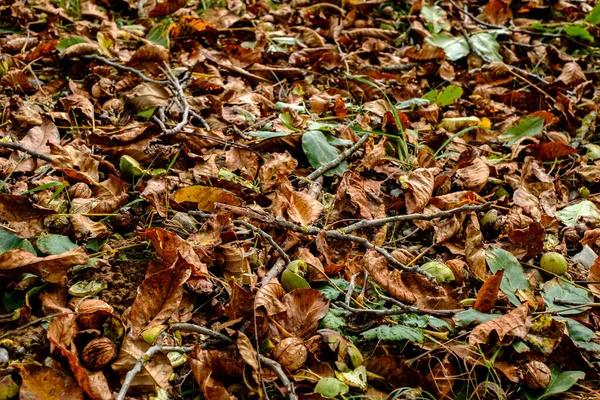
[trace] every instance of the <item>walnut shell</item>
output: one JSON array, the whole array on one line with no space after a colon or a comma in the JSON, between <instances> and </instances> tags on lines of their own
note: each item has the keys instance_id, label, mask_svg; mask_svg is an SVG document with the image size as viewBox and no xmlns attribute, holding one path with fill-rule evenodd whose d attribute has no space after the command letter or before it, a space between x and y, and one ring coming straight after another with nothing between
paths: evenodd
<instances>
[{"instance_id":1,"label":"walnut shell","mask_svg":"<svg viewBox=\"0 0 600 400\"><path fill-rule=\"evenodd\" d=\"M117 347L109 338L101 337L90 341L84 348L81 354L81 359L83 363L87 368L95 370L102 369L111 363L117 355Z\"/></svg>"},{"instance_id":2,"label":"walnut shell","mask_svg":"<svg viewBox=\"0 0 600 400\"><path fill-rule=\"evenodd\" d=\"M293 371L301 367L306 361L308 352L303 340L299 338L286 338L276 345L273 351L274 358L285 368Z\"/></svg>"},{"instance_id":3,"label":"walnut shell","mask_svg":"<svg viewBox=\"0 0 600 400\"><path fill-rule=\"evenodd\" d=\"M86 184L82 182L78 182L70 187L68 190L68 193L71 199L82 198L86 199L91 197L92 195L92 191L87 184Z\"/></svg>"},{"instance_id":4,"label":"walnut shell","mask_svg":"<svg viewBox=\"0 0 600 400\"><path fill-rule=\"evenodd\" d=\"M551 378L551 371L549 367L545 364L541 362L537 361L531 361L525 366L524 371L524 377L523 379L526 386L532 389L545 389L549 383Z\"/></svg>"},{"instance_id":5,"label":"walnut shell","mask_svg":"<svg viewBox=\"0 0 600 400\"><path fill-rule=\"evenodd\" d=\"M108 313L112 313L113 309L110 305L103 301L98 299L87 299L79 303L76 311L78 312L77 321L82 328L87 329L98 329L101 327L104 317Z\"/></svg>"}]
</instances>

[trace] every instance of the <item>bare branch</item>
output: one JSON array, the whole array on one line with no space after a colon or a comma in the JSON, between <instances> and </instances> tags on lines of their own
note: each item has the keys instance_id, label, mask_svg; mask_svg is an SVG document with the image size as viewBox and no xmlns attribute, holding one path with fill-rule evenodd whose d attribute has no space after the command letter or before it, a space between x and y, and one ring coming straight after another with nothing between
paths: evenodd
<instances>
[{"instance_id":1,"label":"bare branch","mask_svg":"<svg viewBox=\"0 0 600 400\"><path fill-rule=\"evenodd\" d=\"M270 235L261 229L245 221L241 220L237 220L233 222L236 224L241 225L245 227L258 234L269 242L277 251L281 256L284 261L288 264L292 261L286 253L274 240Z\"/></svg>"},{"instance_id":2,"label":"bare branch","mask_svg":"<svg viewBox=\"0 0 600 400\"><path fill-rule=\"evenodd\" d=\"M0 141L0 147L13 149L17 150L22 151L34 157L51 163L53 158L49 155L40 153L34 150L28 148L22 144L17 142L13 143L14 142L6 142Z\"/></svg>"},{"instance_id":3,"label":"bare branch","mask_svg":"<svg viewBox=\"0 0 600 400\"><path fill-rule=\"evenodd\" d=\"M491 207L491 203L487 203L482 205L467 205L452 209L435 213L427 214L417 213L413 214L401 215L378 219L370 220L362 220L348 226L343 229L343 233L348 233L369 227L381 226L389 223L414 220L429 220L448 217L464 212L481 211L485 211Z\"/></svg>"},{"instance_id":4,"label":"bare branch","mask_svg":"<svg viewBox=\"0 0 600 400\"><path fill-rule=\"evenodd\" d=\"M128 390L133 380L137 374L141 371L144 364L152 359L152 357L158 353L165 352L172 352L189 353L193 351L194 347L182 347L166 346L156 345L149 348L136 362L136 363L131 371L127 372L125 379L116 399L117 400L124 400Z\"/></svg>"}]
</instances>

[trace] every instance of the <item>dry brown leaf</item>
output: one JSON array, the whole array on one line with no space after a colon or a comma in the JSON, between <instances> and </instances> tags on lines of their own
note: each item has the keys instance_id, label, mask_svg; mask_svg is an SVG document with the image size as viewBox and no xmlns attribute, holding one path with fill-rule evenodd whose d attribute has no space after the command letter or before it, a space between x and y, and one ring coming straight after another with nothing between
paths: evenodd
<instances>
[{"instance_id":1,"label":"dry brown leaf","mask_svg":"<svg viewBox=\"0 0 600 400\"><path fill-rule=\"evenodd\" d=\"M33 399L46 400L61 398L77 400L79 399L84 400L85 396L84 391L79 387L74 379L59 370L36 364L14 364L13 367L18 371L21 378L21 383L19 393L21 399Z\"/></svg>"},{"instance_id":2,"label":"dry brown leaf","mask_svg":"<svg viewBox=\"0 0 600 400\"><path fill-rule=\"evenodd\" d=\"M88 260L88 256L83 248L77 247L59 255L52 255L45 257L38 257L26 250L22 249L14 249L6 251L0 255L0 276L11 276L16 273L30 272L35 274L47 282L56 283L63 283L69 270L76 265L82 265L86 264Z\"/></svg>"},{"instance_id":3,"label":"dry brown leaf","mask_svg":"<svg viewBox=\"0 0 600 400\"><path fill-rule=\"evenodd\" d=\"M408 188L406 191L406 205L407 213L412 214L421 211L429 202L433 193L434 184L435 180L434 169L419 168L410 173L406 182Z\"/></svg>"},{"instance_id":4,"label":"dry brown leaf","mask_svg":"<svg viewBox=\"0 0 600 400\"><path fill-rule=\"evenodd\" d=\"M141 371L133 378L131 385L133 390L148 391L154 391L156 386L163 388L169 387L169 378L173 372L173 369L166 354L160 352L143 364ZM147 352L151 345L141 338L135 339L126 334L117 359L111 364L111 368L123 379L126 373L130 371L138 360ZM112 395L108 398L112 399Z\"/></svg>"},{"instance_id":5,"label":"dry brown leaf","mask_svg":"<svg viewBox=\"0 0 600 400\"><path fill-rule=\"evenodd\" d=\"M320 320L327 314L329 307L329 302L321 292L315 289L297 289L288 293L283 297L282 302L286 307L286 317L283 324L287 331L300 338L307 338L313 335L317 327Z\"/></svg>"},{"instance_id":6,"label":"dry brown leaf","mask_svg":"<svg viewBox=\"0 0 600 400\"><path fill-rule=\"evenodd\" d=\"M474 346L486 344L493 345L497 344L506 345L510 343L515 337L524 338L528 333L530 325L529 318L529 307L524 302L521 306L502 316L485 323L481 324L474 328L469 337L469 344Z\"/></svg>"},{"instance_id":7,"label":"dry brown leaf","mask_svg":"<svg viewBox=\"0 0 600 400\"><path fill-rule=\"evenodd\" d=\"M494 275L490 276L484 283L479 291L475 302L472 309L485 313L490 311L494 306L496 302L498 297L498 293L504 272L504 270L502 269L497 271Z\"/></svg>"},{"instance_id":8,"label":"dry brown leaf","mask_svg":"<svg viewBox=\"0 0 600 400\"><path fill-rule=\"evenodd\" d=\"M135 338L145 329L149 329L166 321L176 312L182 299L184 289L183 285L191 275L191 269L186 263L179 263L179 265L165 269L146 278L138 287L137 294L128 316L127 326L130 328L130 335Z\"/></svg>"}]
</instances>

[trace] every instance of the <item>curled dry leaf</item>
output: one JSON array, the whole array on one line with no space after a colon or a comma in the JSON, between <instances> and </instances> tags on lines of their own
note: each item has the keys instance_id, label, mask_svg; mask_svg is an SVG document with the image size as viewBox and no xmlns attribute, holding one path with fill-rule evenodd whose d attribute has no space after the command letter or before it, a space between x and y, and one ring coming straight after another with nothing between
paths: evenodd
<instances>
[{"instance_id":1,"label":"curled dry leaf","mask_svg":"<svg viewBox=\"0 0 600 400\"><path fill-rule=\"evenodd\" d=\"M529 320L529 306L525 303L517 308L506 314L500 317L479 325L475 327L469 336L469 344L476 346L486 344L495 345L497 342L504 345L511 342L515 337L520 338L524 338L527 334L531 324Z\"/></svg>"},{"instance_id":2,"label":"curled dry leaf","mask_svg":"<svg viewBox=\"0 0 600 400\"><path fill-rule=\"evenodd\" d=\"M410 173L406 182L408 188L406 191L406 203L407 213L415 213L421 211L429 202L433 193L434 184L435 180L434 175L434 169L419 168Z\"/></svg>"}]
</instances>

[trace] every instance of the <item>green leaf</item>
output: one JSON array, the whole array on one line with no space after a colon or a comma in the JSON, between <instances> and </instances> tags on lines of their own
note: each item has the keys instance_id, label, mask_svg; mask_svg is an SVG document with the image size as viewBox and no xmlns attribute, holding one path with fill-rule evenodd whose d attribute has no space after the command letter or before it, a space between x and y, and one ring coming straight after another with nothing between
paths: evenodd
<instances>
[{"instance_id":1,"label":"green leaf","mask_svg":"<svg viewBox=\"0 0 600 400\"><path fill-rule=\"evenodd\" d=\"M169 33L170 29L168 25L157 25L151 29L146 36L146 39L151 42L169 49L170 45Z\"/></svg>"},{"instance_id":2,"label":"green leaf","mask_svg":"<svg viewBox=\"0 0 600 400\"><path fill-rule=\"evenodd\" d=\"M495 273L502 268L504 272L500 286L502 291L513 305L518 306L521 304L520 300L516 297L515 292L518 290L530 290L529 282L519 262L512 254L505 250L501 249L489 249L486 253L486 259L492 273Z\"/></svg>"},{"instance_id":3,"label":"green leaf","mask_svg":"<svg viewBox=\"0 0 600 400\"><path fill-rule=\"evenodd\" d=\"M146 120L149 120L153 115L156 109L156 107L152 107L147 109L139 111L136 115Z\"/></svg>"},{"instance_id":4,"label":"green leaf","mask_svg":"<svg viewBox=\"0 0 600 400\"><path fill-rule=\"evenodd\" d=\"M470 51L470 48L465 38L461 36L459 37L454 37L450 35L446 34L439 33L426 38L426 43L430 44L430 45L442 48L450 61L455 61L468 55Z\"/></svg>"},{"instance_id":5,"label":"green leaf","mask_svg":"<svg viewBox=\"0 0 600 400\"><path fill-rule=\"evenodd\" d=\"M57 47L56 47L59 52L62 53L70 47L76 44L83 43L89 43L87 42L89 41L82 37L73 35L69 37L63 38L58 41Z\"/></svg>"},{"instance_id":6,"label":"green leaf","mask_svg":"<svg viewBox=\"0 0 600 400\"><path fill-rule=\"evenodd\" d=\"M597 220L600 219L600 213L596 206L590 200L585 200L580 202L564 208L556 213L557 218L566 225L572 227L576 225L580 217L592 218Z\"/></svg>"},{"instance_id":7,"label":"green leaf","mask_svg":"<svg viewBox=\"0 0 600 400\"><path fill-rule=\"evenodd\" d=\"M427 23L428 29L434 33L439 33L443 30L449 31L451 27L450 23L447 18L447 14L440 6L436 5L430 6L431 5L426 5L422 7L420 15Z\"/></svg>"},{"instance_id":8,"label":"green leaf","mask_svg":"<svg viewBox=\"0 0 600 400\"><path fill-rule=\"evenodd\" d=\"M247 133L249 134L249 135L263 139L268 139L280 137L284 137L289 135L293 133L291 132L286 132L266 131L252 131Z\"/></svg>"},{"instance_id":9,"label":"green leaf","mask_svg":"<svg viewBox=\"0 0 600 400\"><path fill-rule=\"evenodd\" d=\"M307 126L309 131L310 130L317 130L329 132L340 127L340 124L336 122L328 122L312 121L308 121Z\"/></svg>"},{"instance_id":10,"label":"green leaf","mask_svg":"<svg viewBox=\"0 0 600 400\"><path fill-rule=\"evenodd\" d=\"M424 338L422 330L408 327L403 325L396 325L391 327L384 325L366 331L360 334L366 339L371 340L402 341L407 340L413 342L423 343Z\"/></svg>"},{"instance_id":11,"label":"green leaf","mask_svg":"<svg viewBox=\"0 0 600 400\"><path fill-rule=\"evenodd\" d=\"M0 254L1 254L9 250L20 248L27 250L34 254L36 253L35 250L29 241L18 237L12 232L0 227Z\"/></svg>"},{"instance_id":12,"label":"green leaf","mask_svg":"<svg viewBox=\"0 0 600 400\"><path fill-rule=\"evenodd\" d=\"M344 312L343 310L329 309L327 314L323 318L320 322L319 325L321 329L329 329L340 332L346 325L346 321L341 316Z\"/></svg>"},{"instance_id":13,"label":"green leaf","mask_svg":"<svg viewBox=\"0 0 600 400\"><path fill-rule=\"evenodd\" d=\"M480 324L485 323L502 316L502 314L491 314L483 313L479 311L473 309L469 309L464 311L459 312L454 315L453 319L456 323L458 327L466 327L474 323Z\"/></svg>"},{"instance_id":14,"label":"green leaf","mask_svg":"<svg viewBox=\"0 0 600 400\"><path fill-rule=\"evenodd\" d=\"M349 282L343 279L339 278L335 278L330 281L337 286L340 290L335 287L330 283L325 284L321 286L317 286L316 288L323 293L326 298L331 301L337 300L341 294L339 290L345 291L349 286Z\"/></svg>"},{"instance_id":15,"label":"green leaf","mask_svg":"<svg viewBox=\"0 0 600 400\"><path fill-rule=\"evenodd\" d=\"M577 287L567 282L560 280L556 277L544 284L544 291L542 296L546 304L546 310L550 312L560 312L561 315L578 314L586 310L585 306L579 309L568 309L573 307L571 306L555 304L555 299L560 299L560 300L576 304L585 304L592 301L592 297L586 290ZM566 311L560 311L566 309Z\"/></svg>"},{"instance_id":16,"label":"green leaf","mask_svg":"<svg viewBox=\"0 0 600 400\"><path fill-rule=\"evenodd\" d=\"M338 149L330 144L324 134L320 131L309 131L302 136L302 144L303 150L313 168L318 168L327 163L335 159L340 153ZM346 162L344 161L338 165L325 173L325 176L330 176L335 174L340 175L346 170L348 166Z\"/></svg>"},{"instance_id":17,"label":"green leaf","mask_svg":"<svg viewBox=\"0 0 600 400\"><path fill-rule=\"evenodd\" d=\"M568 327L569 332L569 336L577 347L582 348L588 351L591 351L596 353L600 353L600 345L593 340L596 338L594 331L586 327L579 322L575 320L568 318L564 318L556 317L557 320L564 320Z\"/></svg>"},{"instance_id":18,"label":"green leaf","mask_svg":"<svg viewBox=\"0 0 600 400\"><path fill-rule=\"evenodd\" d=\"M499 137L503 140L508 140L507 145L511 145L515 143L519 140L524 137L530 137L534 136L538 134L542 131L544 125L544 121L542 118L535 116L530 116L522 119L515 125L508 129L504 134Z\"/></svg>"},{"instance_id":19,"label":"green leaf","mask_svg":"<svg viewBox=\"0 0 600 400\"><path fill-rule=\"evenodd\" d=\"M74 243L66 236L54 234L48 234L50 235L45 235L38 238L36 243L38 248L42 253L46 254L55 255L59 255L79 246Z\"/></svg>"},{"instance_id":20,"label":"green leaf","mask_svg":"<svg viewBox=\"0 0 600 400\"><path fill-rule=\"evenodd\" d=\"M594 42L594 38L583 24L573 24L575 25L570 25L565 28L565 33L573 37L583 39L589 41L590 43Z\"/></svg>"},{"instance_id":21,"label":"green leaf","mask_svg":"<svg viewBox=\"0 0 600 400\"><path fill-rule=\"evenodd\" d=\"M435 103L441 106L447 106L451 104L456 100L460 98L463 94L463 90L460 86L450 85L445 88L436 98Z\"/></svg>"},{"instance_id":22,"label":"green leaf","mask_svg":"<svg viewBox=\"0 0 600 400\"><path fill-rule=\"evenodd\" d=\"M25 195L31 193L36 192L54 187L61 185L64 183L55 181L54 182L50 182L39 186L21 193L21 195Z\"/></svg>"},{"instance_id":23,"label":"green leaf","mask_svg":"<svg viewBox=\"0 0 600 400\"><path fill-rule=\"evenodd\" d=\"M552 372L552 377L550 382L543 393L537 394L527 391L526 396L528 400L541 400L554 394L562 393L568 390L579 380L585 378L585 373L581 371L570 371L560 372L557 366L552 366L551 370Z\"/></svg>"},{"instance_id":24,"label":"green leaf","mask_svg":"<svg viewBox=\"0 0 600 400\"><path fill-rule=\"evenodd\" d=\"M324 133L325 137L328 143L333 146L347 146L352 144L352 141L345 139L341 139L336 137L329 133Z\"/></svg>"},{"instance_id":25,"label":"green leaf","mask_svg":"<svg viewBox=\"0 0 600 400\"><path fill-rule=\"evenodd\" d=\"M315 393L319 393L326 398L337 398L340 394L344 394L348 392L349 388L346 384L335 378L331 377L322 378L317 384L314 389Z\"/></svg>"},{"instance_id":26,"label":"green leaf","mask_svg":"<svg viewBox=\"0 0 600 400\"><path fill-rule=\"evenodd\" d=\"M498 33L503 33L502 31L493 33L488 32L478 33L470 36L469 41L470 43L478 52L480 54L492 61L503 61L502 57L499 53L499 45L496 39Z\"/></svg>"},{"instance_id":27,"label":"green leaf","mask_svg":"<svg viewBox=\"0 0 600 400\"><path fill-rule=\"evenodd\" d=\"M600 3L598 3L587 16L586 15L585 21L590 23L593 24L600 24Z\"/></svg>"},{"instance_id":28,"label":"green leaf","mask_svg":"<svg viewBox=\"0 0 600 400\"><path fill-rule=\"evenodd\" d=\"M436 103L439 95L439 91L438 90L435 90L431 91L422 96L422 98L426 100L430 103Z\"/></svg>"}]
</instances>

